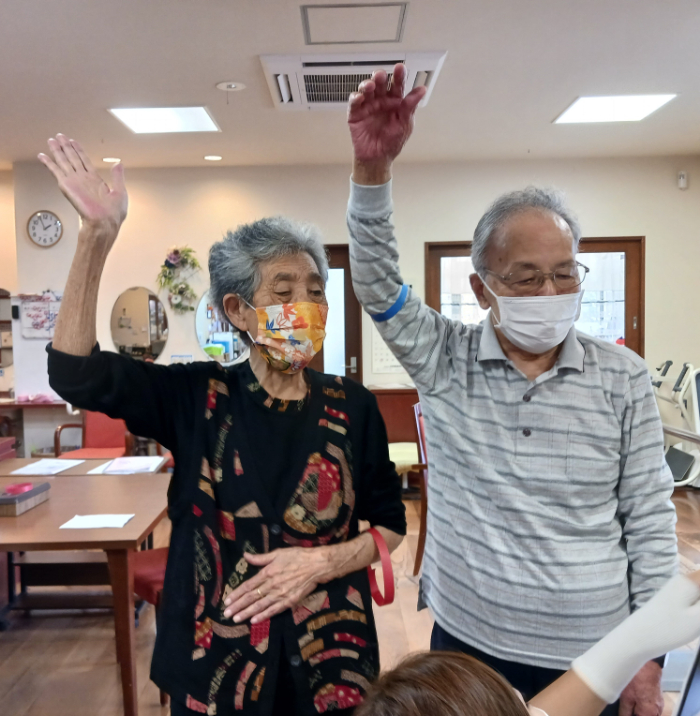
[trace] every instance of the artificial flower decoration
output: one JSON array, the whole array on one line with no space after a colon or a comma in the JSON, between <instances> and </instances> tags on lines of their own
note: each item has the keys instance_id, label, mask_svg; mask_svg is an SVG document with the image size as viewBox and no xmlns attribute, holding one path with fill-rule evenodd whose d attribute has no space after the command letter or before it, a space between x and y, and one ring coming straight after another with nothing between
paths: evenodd
<instances>
[{"instance_id":1,"label":"artificial flower decoration","mask_svg":"<svg viewBox=\"0 0 700 716\"><path fill-rule=\"evenodd\" d=\"M176 313L185 313L195 310L195 303L197 299L197 295L188 282L189 278L201 268L192 248L186 246L182 248L174 247L169 250L157 278L161 290L168 289L168 300L171 307Z\"/></svg>"}]
</instances>

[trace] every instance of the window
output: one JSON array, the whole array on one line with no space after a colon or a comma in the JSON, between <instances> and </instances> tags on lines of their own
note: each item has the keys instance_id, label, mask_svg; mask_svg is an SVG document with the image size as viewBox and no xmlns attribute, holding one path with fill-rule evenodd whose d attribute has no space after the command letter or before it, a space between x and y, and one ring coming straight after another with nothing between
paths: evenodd
<instances>
[{"instance_id":1,"label":"window","mask_svg":"<svg viewBox=\"0 0 700 716\"><path fill-rule=\"evenodd\" d=\"M590 269L583 285L584 292L581 315L576 324L578 330L603 340L627 346L643 356L644 335L643 292L644 280L644 237L620 238L582 239L578 259ZM470 255L471 242L426 243L426 302L444 315L464 323L478 323L488 314L478 304L469 284L469 276L473 271Z\"/></svg>"}]
</instances>

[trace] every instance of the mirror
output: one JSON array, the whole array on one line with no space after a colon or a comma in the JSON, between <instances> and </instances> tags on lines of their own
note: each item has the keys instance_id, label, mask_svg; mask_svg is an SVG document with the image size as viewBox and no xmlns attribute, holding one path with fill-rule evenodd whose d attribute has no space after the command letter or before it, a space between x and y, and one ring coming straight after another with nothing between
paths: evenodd
<instances>
[{"instance_id":1,"label":"mirror","mask_svg":"<svg viewBox=\"0 0 700 716\"><path fill-rule=\"evenodd\" d=\"M143 360L153 361L163 352L168 335L168 322L163 304L157 296L146 288L134 287L123 292L115 302L111 316L111 333L113 341L119 353Z\"/></svg>"},{"instance_id":2,"label":"mirror","mask_svg":"<svg viewBox=\"0 0 700 716\"><path fill-rule=\"evenodd\" d=\"M247 346L242 340L238 331L226 318L222 318L218 310L210 300L209 291L206 291L200 300L195 315L197 339L203 351L208 357L225 365L232 364L247 353Z\"/></svg>"}]
</instances>

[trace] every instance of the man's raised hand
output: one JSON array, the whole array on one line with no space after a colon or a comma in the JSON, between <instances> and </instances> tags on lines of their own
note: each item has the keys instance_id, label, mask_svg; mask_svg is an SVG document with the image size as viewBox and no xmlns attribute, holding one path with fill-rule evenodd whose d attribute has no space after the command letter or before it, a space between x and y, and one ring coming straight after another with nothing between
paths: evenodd
<instances>
[{"instance_id":1,"label":"man's raised hand","mask_svg":"<svg viewBox=\"0 0 700 716\"><path fill-rule=\"evenodd\" d=\"M417 87L404 97L404 85L406 77L406 67L402 64L397 64L394 69L391 87L389 89L387 73L382 70L374 73L372 79L362 82L356 93L352 94L349 101L348 120L356 161L363 165L382 166L388 167L399 154L412 132L415 110L427 91L425 87Z\"/></svg>"},{"instance_id":2,"label":"man's raised hand","mask_svg":"<svg viewBox=\"0 0 700 716\"><path fill-rule=\"evenodd\" d=\"M55 138L48 139L48 145L51 156L41 153L37 157L54 175L62 192L78 212L84 224L107 230L115 236L127 214L128 198L124 181L124 171L121 162L112 168L112 186L110 187L99 175L79 143L58 133Z\"/></svg>"}]
</instances>

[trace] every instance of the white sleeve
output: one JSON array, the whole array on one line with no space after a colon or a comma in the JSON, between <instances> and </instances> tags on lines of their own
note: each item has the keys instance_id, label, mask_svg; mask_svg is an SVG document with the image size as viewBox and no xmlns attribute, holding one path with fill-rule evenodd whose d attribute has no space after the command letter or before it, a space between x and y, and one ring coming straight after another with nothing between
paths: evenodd
<instances>
[{"instance_id":1,"label":"white sleeve","mask_svg":"<svg viewBox=\"0 0 700 716\"><path fill-rule=\"evenodd\" d=\"M674 577L648 602L581 656L573 662L572 667L576 674L601 698L609 703L616 702L622 691L646 662L691 641L700 635L700 586L685 576L679 575Z\"/></svg>"}]
</instances>

